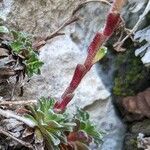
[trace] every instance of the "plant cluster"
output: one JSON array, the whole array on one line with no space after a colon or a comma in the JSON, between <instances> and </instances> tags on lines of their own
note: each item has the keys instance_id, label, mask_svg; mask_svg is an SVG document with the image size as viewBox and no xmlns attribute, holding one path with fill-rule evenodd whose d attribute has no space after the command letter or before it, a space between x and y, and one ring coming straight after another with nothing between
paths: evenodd
<instances>
[{"instance_id":1,"label":"plant cluster","mask_svg":"<svg viewBox=\"0 0 150 150\"><path fill-rule=\"evenodd\" d=\"M31 77L35 74L40 74L40 69L43 64L44 63L40 61L38 57L38 53L36 52L35 51L32 46L32 38L29 34L22 32L15 31L13 30L9 30L6 26L0 25L0 45L1 51L0 56L1 58L8 57L8 62L6 61L5 63L0 69L4 69L8 68L15 72L13 73L17 75L19 74L19 76L21 71L25 77L25 73L29 78ZM11 37L12 38L7 38L7 37ZM2 54L7 53L4 55Z\"/></svg>"},{"instance_id":2,"label":"plant cluster","mask_svg":"<svg viewBox=\"0 0 150 150\"><path fill-rule=\"evenodd\" d=\"M102 137L102 133L96 130L95 126L93 125L89 119L89 114L79 109L77 109L77 113L71 118L67 112L65 111L60 113L56 112L54 108L55 100L51 98L41 98L36 106L27 106L28 111L30 112L24 116L29 119L34 125L34 139L35 145L40 144L44 147L49 150L64 150L62 149L70 150L79 149L79 147L84 147L85 149L89 149L89 147L90 143L94 143L98 144L101 141Z\"/></svg>"},{"instance_id":3,"label":"plant cluster","mask_svg":"<svg viewBox=\"0 0 150 150\"><path fill-rule=\"evenodd\" d=\"M149 76L150 70L144 66L142 62L141 61L140 57L136 57L133 45L130 46L126 48L129 49L123 54L119 54L116 59L115 62L115 69L116 67L115 78L114 82L113 93L117 96L132 96L138 93L141 89L143 90L149 86L149 82L148 82L150 78ZM128 65L129 64L131 65Z\"/></svg>"}]
</instances>

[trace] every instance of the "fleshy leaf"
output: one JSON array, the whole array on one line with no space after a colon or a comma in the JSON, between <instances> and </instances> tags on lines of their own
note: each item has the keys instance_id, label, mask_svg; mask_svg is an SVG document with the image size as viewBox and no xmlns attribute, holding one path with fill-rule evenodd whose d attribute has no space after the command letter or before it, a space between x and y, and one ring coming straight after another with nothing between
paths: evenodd
<instances>
[{"instance_id":1,"label":"fleshy leaf","mask_svg":"<svg viewBox=\"0 0 150 150\"><path fill-rule=\"evenodd\" d=\"M37 127L35 130L34 136L35 140L35 143L42 143L43 141L43 136L41 132Z\"/></svg>"},{"instance_id":2,"label":"fleshy leaf","mask_svg":"<svg viewBox=\"0 0 150 150\"><path fill-rule=\"evenodd\" d=\"M105 27L103 31L103 33L104 35L109 37L109 35L110 37L118 25L120 20L120 14L113 13L109 13L107 17L107 23L106 21Z\"/></svg>"},{"instance_id":3,"label":"fleshy leaf","mask_svg":"<svg viewBox=\"0 0 150 150\"><path fill-rule=\"evenodd\" d=\"M59 144L62 143L67 143L67 138L65 134L63 134L69 131L73 131L73 129L76 125L76 123L72 122L71 121L68 117L68 116L64 111L62 114L56 113L53 109L55 102L55 100L51 98L41 98L36 106L30 106L26 107L30 110L30 114L26 115L26 117L36 124L37 134L38 135L42 136L43 138L43 143L45 143L45 147L48 147L49 149L50 150L54 149L55 150L59 149ZM37 140L37 142L42 140L35 139ZM39 130L41 133L41 135L40 135ZM40 144L42 144L41 142Z\"/></svg>"},{"instance_id":4,"label":"fleshy leaf","mask_svg":"<svg viewBox=\"0 0 150 150\"><path fill-rule=\"evenodd\" d=\"M38 124L37 120L34 120L36 119L32 116L27 114L23 117L30 119L30 121L32 121L35 125L36 127Z\"/></svg>"},{"instance_id":5,"label":"fleshy leaf","mask_svg":"<svg viewBox=\"0 0 150 150\"><path fill-rule=\"evenodd\" d=\"M105 47L101 47L98 51L93 61L93 65L94 64L100 60L105 56L107 52L107 48Z\"/></svg>"},{"instance_id":6,"label":"fleshy leaf","mask_svg":"<svg viewBox=\"0 0 150 150\"><path fill-rule=\"evenodd\" d=\"M54 134L48 133L49 136L55 146L59 145L60 143L60 139L59 141L58 136L57 138Z\"/></svg>"},{"instance_id":7,"label":"fleshy leaf","mask_svg":"<svg viewBox=\"0 0 150 150\"><path fill-rule=\"evenodd\" d=\"M86 60L85 60L84 65L86 68L86 72L88 69L89 71L93 64L92 63L92 62L99 48L105 40L105 38L101 32L99 33L100 32L96 33L96 34L93 40L88 48L88 54Z\"/></svg>"},{"instance_id":8,"label":"fleshy leaf","mask_svg":"<svg viewBox=\"0 0 150 150\"><path fill-rule=\"evenodd\" d=\"M53 128L62 128L64 127L55 121L53 120L49 120L51 121L47 122L48 125Z\"/></svg>"},{"instance_id":9,"label":"fleshy leaf","mask_svg":"<svg viewBox=\"0 0 150 150\"><path fill-rule=\"evenodd\" d=\"M54 108L55 110L64 111L65 110L67 105L71 100L73 98L74 94L69 94L65 96L63 100L59 103L60 102L56 102L55 106L54 104Z\"/></svg>"}]
</instances>

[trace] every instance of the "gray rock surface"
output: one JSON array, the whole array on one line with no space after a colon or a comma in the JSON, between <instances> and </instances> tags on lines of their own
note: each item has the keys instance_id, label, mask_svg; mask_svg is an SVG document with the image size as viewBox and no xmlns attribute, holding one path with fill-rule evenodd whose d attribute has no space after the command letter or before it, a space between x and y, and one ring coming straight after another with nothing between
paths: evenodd
<instances>
[{"instance_id":1,"label":"gray rock surface","mask_svg":"<svg viewBox=\"0 0 150 150\"><path fill-rule=\"evenodd\" d=\"M135 34L135 40L140 41L138 42L146 41L147 43L139 48L135 51L135 55L138 56L140 55L141 56L141 60L145 66L150 66L150 40L149 31L150 33L149 20L145 18L147 17L148 18L146 14L142 21L139 25L138 27L138 31ZM127 6L125 7L123 12L123 16L126 22L126 27L130 28L131 29L133 28L139 19L140 17L140 15L142 15L145 9L148 2L148 0L142 0L144 1L136 0L127 0L129 1ZM148 12L150 8L148 6L147 12ZM128 8L128 12L127 10Z\"/></svg>"},{"instance_id":2,"label":"gray rock surface","mask_svg":"<svg viewBox=\"0 0 150 150\"><path fill-rule=\"evenodd\" d=\"M25 31L31 33L33 33L41 36L41 34L43 35L47 35L49 34L59 27L71 14L73 9L79 4L80 0L62 0L32 0L14 0L16 1L10 0L4 0L2 5L1 8L3 15L6 16L7 14L8 25L19 30Z\"/></svg>"},{"instance_id":3,"label":"gray rock surface","mask_svg":"<svg viewBox=\"0 0 150 150\"><path fill-rule=\"evenodd\" d=\"M140 42L146 41L145 45L141 46L140 48L136 49L135 54L136 56L140 55L141 57L141 59L144 65L146 66L150 66L150 26L149 26L145 28L144 29L139 31L135 33L135 37L134 38Z\"/></svg>"},{"instance_id":4,"label":"gray rock surface","mask_svg":"<svg viewBox=\"0 0 150 150\"><path fill-rule=\"evenodd\" d=\"M124 8L122 12L122 15L126 23L126 27L130 29L132 29L136 23L139 19L139 17L143 12L145 8L145 6L148 0L128 0L128 2L126 6ZM144 19L138 28L138 29L142 29L145 25L146 23L146 19Z\"/></svg>"},{"instance_id":5,"label":"gray rock surface","mask_svg":"<svg viewBox=\"0 0 150 150\"><path fill-rule=\"evenodd\" d=\"M1 0L0 3L0 17L5 20L6 20L6 18L8 14L8 12L9 14L12 6L13 0Z\"/></svg>"},{"instance_id":6,"label":"gray rock surface","mask_svg":"<svg viewBox=\"0 0 150 150\"><path fill-rule=\"evenodd\" d=\"M40 55L40 59L44 62L44 67L43 65L41 75L33 77L29 84L26 84L25 94L24 97L33 98L38 98L42 96L50 96L54 97L59 98L69 84L73 75L77 63L83 63L84 61L85 56L85 52L81 51L80 50L72 40L67 36L63 36L65 37L60 37L53 40L48 44L43 47L40 51L41 51ZM101 100L107 99L110 95L110 94L106 89L102 83L100 77L99 79L96 73L96 70L93 68L85 77L81 83L75 95L74 99L71 104L74 105L79 105L80 107L84 107L91 104L96 100L103 99Z\"/></svg>"}]
</instances>

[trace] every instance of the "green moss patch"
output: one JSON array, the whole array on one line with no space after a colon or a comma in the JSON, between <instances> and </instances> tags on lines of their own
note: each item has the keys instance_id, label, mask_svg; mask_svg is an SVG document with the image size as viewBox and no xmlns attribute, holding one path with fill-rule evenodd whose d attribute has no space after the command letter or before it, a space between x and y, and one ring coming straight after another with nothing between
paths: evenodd
<instances>
[{"instance_id":1,"label":"green moss patch","mask_svg":"<svg viewBox=\"0 0 150 150\"><path fill-rule=\"evenodd\" d=\"M115 65L117 69L115 76L113 91L114 94L118 96L125 96L134 95L138 92L144 89L150 85L150 76L149 78L150 71L145 67L144 66L139 58L134 55L134 50L130 50L132 49L128 50L124 53L122 54L118 54Z\"/></svg>"}]
</instances>

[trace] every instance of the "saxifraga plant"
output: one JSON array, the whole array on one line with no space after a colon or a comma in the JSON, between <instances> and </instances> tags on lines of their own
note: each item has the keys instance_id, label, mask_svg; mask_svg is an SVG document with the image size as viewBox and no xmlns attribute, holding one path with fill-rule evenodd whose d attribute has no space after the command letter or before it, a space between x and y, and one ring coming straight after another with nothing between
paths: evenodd
<instances>
[{"instance_id":1,"label":"saxifraga plant","mask_svg":"<svg viewBox=\"0 0 150 150\"><path fill-rule=\"evenodd\" d=\"M25 115L25 117L29 119L34 123L35 123L35 133L34 131L35 136L37 139L38 142L40 138L41 140L41 142L45 142L45 145L46 149L51 150L55 150L59 149L59 145L62 144L67 144L67 139L65 133L65 132L69 132L73 131L73 127L77 124L72 122L71 122L66 113L61 113L61 114L54 112L53 108L54 106L55 100L51 98L50 99L42 98L41 98L38 103L37 106L27 106L28 110L30 110L30 113Z\"/></svg>"},{"instance_id":2,"label":"saxifraga plant","mask_svg":"<svg viewBox=\"0 0 150 150\"><path fill-rule=\"evenodd\" d=\"M94 125L90 122L88 113L83 111L79 109L78 108L77 113L71 120L71 117L65 112L61 113L55 112L53 108L55 103L55 100L51 98L49 99L45 98L41 98L36 106L27 106L28 111L30 112L24 116L34 123L34 138L35 144L37 140L40 144L44 145L45 149L52 150L63 150L61 149L71 150L78 149L79 146L81 146L87 149L88 149L89 144L92 142L98 144L102 137L101 133L97 131Z\"/></svg>"},{"instance_id":3,"label":"saxifraga plant","mask_svg":"<svg viewBox=\"0 0 150 150\"><path fill-rule=\"evenodd\" d=\"M114 31L118 26L121 20L120 15L121 8L122 8L125 1L126 0L114 0L112 6L108 15L107 18L105 26L102 32L98 32L95 36L88 49L88 54L84 64L78 64L76 68L72 79L69 85L64 92L61 97L61 100L56 102L55 104L53 101L53 106L49 104L45 104L44 108L40 106L42 106L42 102L40 100L39 105L40 103L39 107L32 109L32 115L28 116L28 117L36 123L39 131L41 132L49 145L57 147L59 149L60 140L62 135L64 135L63 132L66 132L65 129L66 118L63 118L63 116L68 104L72 99L74 95L74 92L80 83L83 78L86 74L96 62L103 58L106 53L106 49L104 48L100 48L103 44L103 43L107 41ZM75 117L75 121L77 125L74 129L72 125L72 131L70 130L67 135L67 139L69 143L71 143L75 145L81 146L88 149L88 146L93 140L96 144L99 139L101 139L101 135L91 123L89 120L89 118L88 114L78 109L78 113ZM66 147L62 143L61 148L62 149L66 149ZM60 121L57 117L59 118L59 115L61 115L63 119ZM51 117L54 113L55 114L55 118ZM50 106L50 110L47 106L46 105ZM78 143L82 143L81 145ZM74 148L75 149L78 147Z\"/></svg>"},{"instance_id":4,"label":"saxifraga plant","mask_svg":"<svg viewBox=\"0 0 150 150\"><path fill-rule=\"evenodd\" d=\"M14 86L14 87L11 92L11 98L13 98L14 93L16 85L19 83L23 83L22 82L26 76L30 79L34 74L40 74L41 72L40 70L42 66L44 63L38 59L38 54L35 50L32 45L32 36L26 33L22 32L14 31L15 30L10 30L6 27L2 25L0 25L0 61L2 62L0 66L0 80L1 78L4 82L7 78L8 79L13 76L14 77L16 77L16 83ZM20 96L24 95L23 94L23 88L22 84L19 85L21 85L20 89L21 88Z\"/></svg>"},{"instance_id":5,"label":"saxifraga plant","mask_svg":"<svg viewBox=\"0 0 150 150\"><path fill-rule=\"evenodd\" d=\"M114 31L118 26L121 20L120 15L120 11L124 4L125 0L114 0L112 6L108 15L106 23L104 28L102 32L98 32L95 36L88 49L88 54L84 64L78 64L76 68L72 79L69 85L65 91L62 95L60 100L55 102L51 98L50 100L44 99L40 100L37 106L33 106L28 107L30 113L25 117L29 119L28 120L32 121L32 126L35 130L36 137L39 137L45 144L46 149L56 150L59 149L64 150L64 149L68 150L77 149L77 147L83 147L87 150L89 145L93 140L96 144L99 138L101 141L101 135L91 123L89 120L88 114L81 111L78 111L77 115L75 116L73 120L70 120L66 114L65 111L69 102L73 99L74 92L80 83L83 78L93 65L104 56L106 52L106 48L100 48L103 44L103 43L107 41ZM18 50L13 48L16 43L10 43L10 46L14 49L14 53L21 53ZM71 148L70 146L71 143Z\"/></svg>"},{"instance_id":6,"label":"saxifraga plant","mask_svg":"<svg viewBox=\"0 0 150 150\"><path fill-rule=\"evenodd\" d=\"M77 108L77 112L74 117L74 122L77 124L73 131L74 132L70 132L67 139L68 139L69 142L74 143L74 146L78 141L78 145L82 145L82 147L86 147L87 145L87 148L90 144L90 143L101 144L99 143L103 141L101 141L103 136L103 132L102 131L98 131L95 126L90 120L90 116L89 116L88 112L84 111L81 109Z\"/></svg>"},{"instance_id":7,"label":"saxifraga plant","mask_svg":"<svg viewBox=\"0 0 150 150\"><path fill-rule=\"evenodd\" d=\"M37 54L32 47L32 43L31 36L28 34L23 32L19 32L12 30L11 33L13 36L13 40L10 42L9 43L10 46L15 55L22 57L23 61L22 61L25 65L25 71L28 76L28 77L32 77L35 74L40 74L40 69L43 64L44 63L40 61Z\"/></svg>"},{"instance_id":8,"label":"saxifraga plant","mask_svg":"<svg viewBox=\"0 0 150 150\"><path fill-rule=\"evenodd\" d=\"M9 65L11 69L14 68L14 70L13 70L16 74L20 71L21 72L25 75L26 74L29 78L33 76L35 74L40 74L40 69L43 64L43 62L39 60L37 52L33 49L32 42L32 38L29 34L22 32L11 30L10 30L6 27L2 25L0 25L0 36L3 37L4 33L12 38L7 39L7 38L1 39L0 44L0 48L4 48L2 50L6 53L11 56L11 60L7 62L5 62L7 68ZM8 55L4 56L5 57ZM12 66L11 64L12 62ZM18 70L19 67L19 71Z\"/></svg>"}]
</instances>

